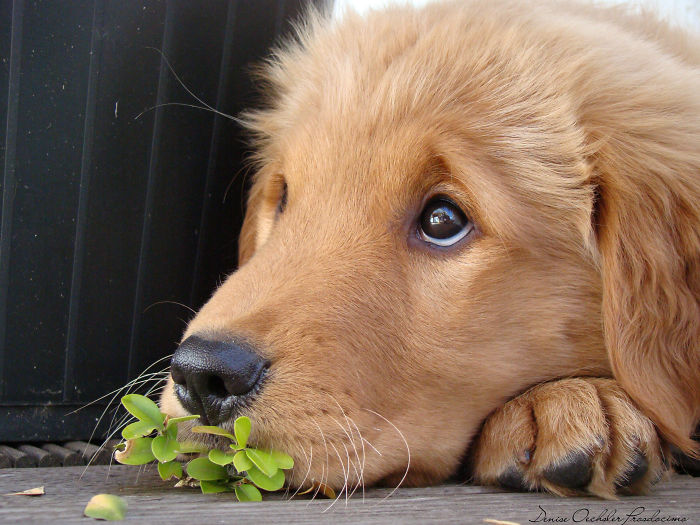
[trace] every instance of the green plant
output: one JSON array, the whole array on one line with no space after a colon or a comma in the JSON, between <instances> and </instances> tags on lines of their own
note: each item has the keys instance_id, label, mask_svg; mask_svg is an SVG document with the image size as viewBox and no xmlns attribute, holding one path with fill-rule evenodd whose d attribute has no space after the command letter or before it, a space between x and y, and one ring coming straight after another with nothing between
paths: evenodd
<instances>
[{"instance_id":1,"label":"green plant","mask_svg":"<svg viewBox=\"0 0 700 525\"><path fill-rule=\"evenodd\" d=\"M293 468L293 460L288 454L275 450L260 449L248 446L248 441L251 431L251 420L246 417L238 417L234 423L234 435L218 426L196 426L190 430L195 433L210 434L229 439L229 450L209 449L200 444L178 440L178 424L198 418L198 414L174 419L161 413L157 405L147 397L136 394L130 394L123 397L121 401L126 410L138 419L121 430L125 441L116 447L115 459L121 464L140 465L157 461L159 474L163 480L176 478L189 485L198 485L203 493L234 492L239 501L260 501L262 496L259 490L276 491L283 487L285 480L284 470ZM178 454L201 454L184 466L177 460Z\"/></svg>"},{"instance_id":2,"label":"green plant","mask_svg":"<svg viewBox=\"0 0 700 525\"><path fill-rule=\"evenodd\" d=\"M108 494L99 494L92 497L84 509L84 516L91 517L100 520L119 521L124 519L127 511L127 504L125 500L119 496Z\"/></svg>"}]
</instances>

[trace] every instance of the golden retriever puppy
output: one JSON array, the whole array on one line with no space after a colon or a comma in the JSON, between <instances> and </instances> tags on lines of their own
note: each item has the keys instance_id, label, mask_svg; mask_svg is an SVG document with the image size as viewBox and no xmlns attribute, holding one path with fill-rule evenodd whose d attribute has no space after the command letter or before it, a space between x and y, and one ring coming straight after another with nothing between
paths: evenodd
<instances>
[{"instance_id":1,"label":"golden retriever puppy","mask_svg":"<svg viewBox=\"0 0 700 525\"><path fill-rule=\"evenodd\" d=\"M312 13L296 39L277 52L267 68L269 106L245 116L257 148L257 170L240 239L240 265L192 320L175 355L161 406L171 415L200 414L202 422L230 427L237 415L252 418L255 443L288 451L296 461L289 483L304 488L318 481L349 493L360 484L435 484L453 475L468 455L476 481L564 495L587 492L605 497L642 492L664 473L669 444L690 453L698 450L691 437L700 414L700 47L693 37L646 16L562 1L473 0L385 10L331 20Z\"/></svg>"}]
</instances>

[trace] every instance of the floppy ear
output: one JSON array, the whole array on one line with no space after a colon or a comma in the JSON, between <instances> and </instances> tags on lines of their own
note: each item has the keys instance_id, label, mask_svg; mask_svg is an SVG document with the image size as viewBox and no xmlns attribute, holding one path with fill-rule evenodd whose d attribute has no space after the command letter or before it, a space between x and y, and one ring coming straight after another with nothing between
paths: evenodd
<instances>
[{"instance_id":1,"label":"floppy ear","mask_svg":"<svg viewBox=\"0 0 700 525\"><path fill-rule=\"evenodd\" d=\"M618 133L606 131L607 138L593 156L599 197L594 215L602 264L603 286L603 314L605 341L615 377L640 407L656 424L663 437L687 453L698 454L698 445L690 438L700 417L700 125L696 112L687 108L687 113L639 118L633 122L621 115L618 124L625 131Z\"/></svg>"}]
</instances>

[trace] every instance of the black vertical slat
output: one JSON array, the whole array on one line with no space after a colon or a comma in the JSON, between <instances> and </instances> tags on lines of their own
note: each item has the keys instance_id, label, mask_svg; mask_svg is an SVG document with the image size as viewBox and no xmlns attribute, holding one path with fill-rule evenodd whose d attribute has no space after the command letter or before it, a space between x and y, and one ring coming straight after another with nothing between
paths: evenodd
<instances>
[{"instance_id":1,"label":"black vertical slat","mask_svg":"<svg viewBox=\"0 0 700 525\"><path fill-rule=\"evenodd\" d=\"M216 182L220 175L217 171L217 157L225 127L231 126L232 121L218 114L215 119L208 156L205 187L203 195L202 210L200 217L195 255L195 261L190 286L189 305L201 306L201 281L198 277L202 271L207 244L210 240L206 229L211 219L213 205L215 201L212 197ZM232 71L231 64L234 51L233 45L238 3L231 1L228 6L223 47L219 72L216 100L216 108L223 108L228 94L228 88Z\"/></svg>"},{"instance_id":2,"label":"black vertical slat","mask_svg":"<svg viewBox=\"0 0 700 525\"><path fill-rule=\"evenodd\" d=\"M1 85L7 87L5 100L1 100L2 104L0 125L2 126L2 165L3 169L1 206L0 211L0 401L4 399L4 374L7 351L5 345L5 339L7 322L6 315L7 311L11 229L13 210L13 200L15 189L15 165L19 79L23 1L17 0L13 3L7 2L2 3L0 15L2 22L2 60Z\"/></svg>"},{"instance_id":3,"label":"black vertical slat","mask_svg":"<svg viewBox=\"0 0 700 525\"><path fill-rule=\"evenodd\" d=\"M149 155L155 112L147 111L137 119L139 114L156 104L160 57L148 47L161 48L165 16L165 2L148 2L136 8L119 0L113 0L106 3L100 33L102 38L99 75L97 83L92 152L83 251L83 267L78 305L79 324L76 336L76 353L74 367L74 390L67 393L71 400L88 401L99 397L124 383L127 379L129 343L145 202Z\"/></svg>"},{"instance_id":4,"label":"black vertical slat","mask_svg":"<svg viewBox=\"0 0 700 525\"><path fill-rule=\"evenodd\" d=\"M191 275L195 259L197 236L207 169L206 162L210 146L215 115L212 111L176 105L159 108L161 121L153 147L147 224L143 231L139 286L137 290L130 358L130 375L134 376L157 359L172 352L184 329L182 320L190 317L190 312L178 303L188 305ZM228 4L226 0L208 1L205 9L189 0L174 0L168 3L168 36L163 52L173 70L166 67L160 82L162 90L161 103L181 103L202 106L202 102L213 107L216 102L217 81L222 60ZM188 90L203 102L196 101Z\"/></svg>"},{"instance_id":5,"label":"black vertical slat","mask_svg":"<svg viewBox=\"0 0 700 525\"><path fill-rule=\"evenodd\" d=\"M16 148L14 210L10 240L11 262L9 269L5 345L6 359L12 361L12 374L5 374L5 400L53 401L62 399L64 355L74 232L80 165L84 102L87 78L92 1L76 1L68 3L31 1L24 6Z\"/></svg>"},{"instance_id":6,"label":"black vertical slat","mask_svg":"<svg viewBox=\"0 0 700 525\"><path fill-rule=\"evenodd\" d=\"M9 95L10 61L12 34L12 2L6 1L0 3L0 166L4 166L5 162L6 138ZM0 216L2 212L2 199L4 184L2 177L0 177Z\"/></svg>"},{"instance_id":7,"label":"black vertical slat","mask_svg":"<svg viewBox=\"0 0 700 525\"><path fill-rule=\"evenodd\" d=\"M131 377L134 365L134 355L137 350L136 345L138 338L137 331L139 331L142 306L142 300L147 246L151 238L151 226L154 202L154 187L159 157L159 147L163 125L163 106L165 98L168 70L166 55L169 54L173 25L173 4L169 0L166 4L166 13L160 55L160 61L156 102L153 109L154 115L154 122L151 134L144 209L141 227L141 235L139 244L138 261L130 330L130 336L127 361L127 375Z\"/></svg>"},{"instance_id":8,"label":"black vertical slat","mask_svg":"<svg viewBox=\"0 0 700 525\"><path fill-rule=\"evenodd\" d=\"M204 208L205 212L198 252L198 264L193 281L192 306L198 308L205 302L222 278L237 267L237 238L243 220L247 174L245 159L248 152L247 136L239 126L222 126L216 145L217 149L210 156L210 165L215 174L205 195ZM231 115L236 115L244 109L253 106L259 97L251 73L253 67L259 65L278 36L276 30L280 2L273 0L260 0L255 2L239 1L230 45L234 51L226 68L231 73L224 79L225 84L221 86L220 110Z\"/></svg>"},{"instance_id":9,"label":"black vertical slat","mask_svg":"<svg viewBox=\"0 0 700 525\"><path fill-rule=\"evenodd\" d=\"M63 397L65 402L71 399L70 393L75 389L75 379L74 368L76 356L76 340L79 318L79 305L84 259L84 249L86 214L90 176L90 164L94 137L96 93L100 57L102 20L104 9L104 1L96 0L93 7L89 61L88 80L85 105L85 115L82 139L82 151L73 254L73 264L71 277L67 332L65 353Z\"/></svg>"}]
</instances>

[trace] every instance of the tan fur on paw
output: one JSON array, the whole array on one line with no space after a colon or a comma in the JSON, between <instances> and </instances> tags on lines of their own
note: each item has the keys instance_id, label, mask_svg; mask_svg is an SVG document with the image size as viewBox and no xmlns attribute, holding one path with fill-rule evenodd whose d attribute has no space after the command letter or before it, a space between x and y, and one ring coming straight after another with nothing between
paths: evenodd
<instances>
[{"instance_id":1,"label":"tan fur on paw","mask_svg":"<svg viewBox=\"0 0 700 525\"><path fill-rule=\"evenodd\" d=\"M663 459L666 452L651 421L638 410L614 379L572 378L541 384L510 401L488 418L474 448L473 457L474 477L479 483L494 484L518 490L545 490L563 496L584 492L611 499L620 494L641 494L664 475L667 468Z\"/></svg>"}]
</instances>

